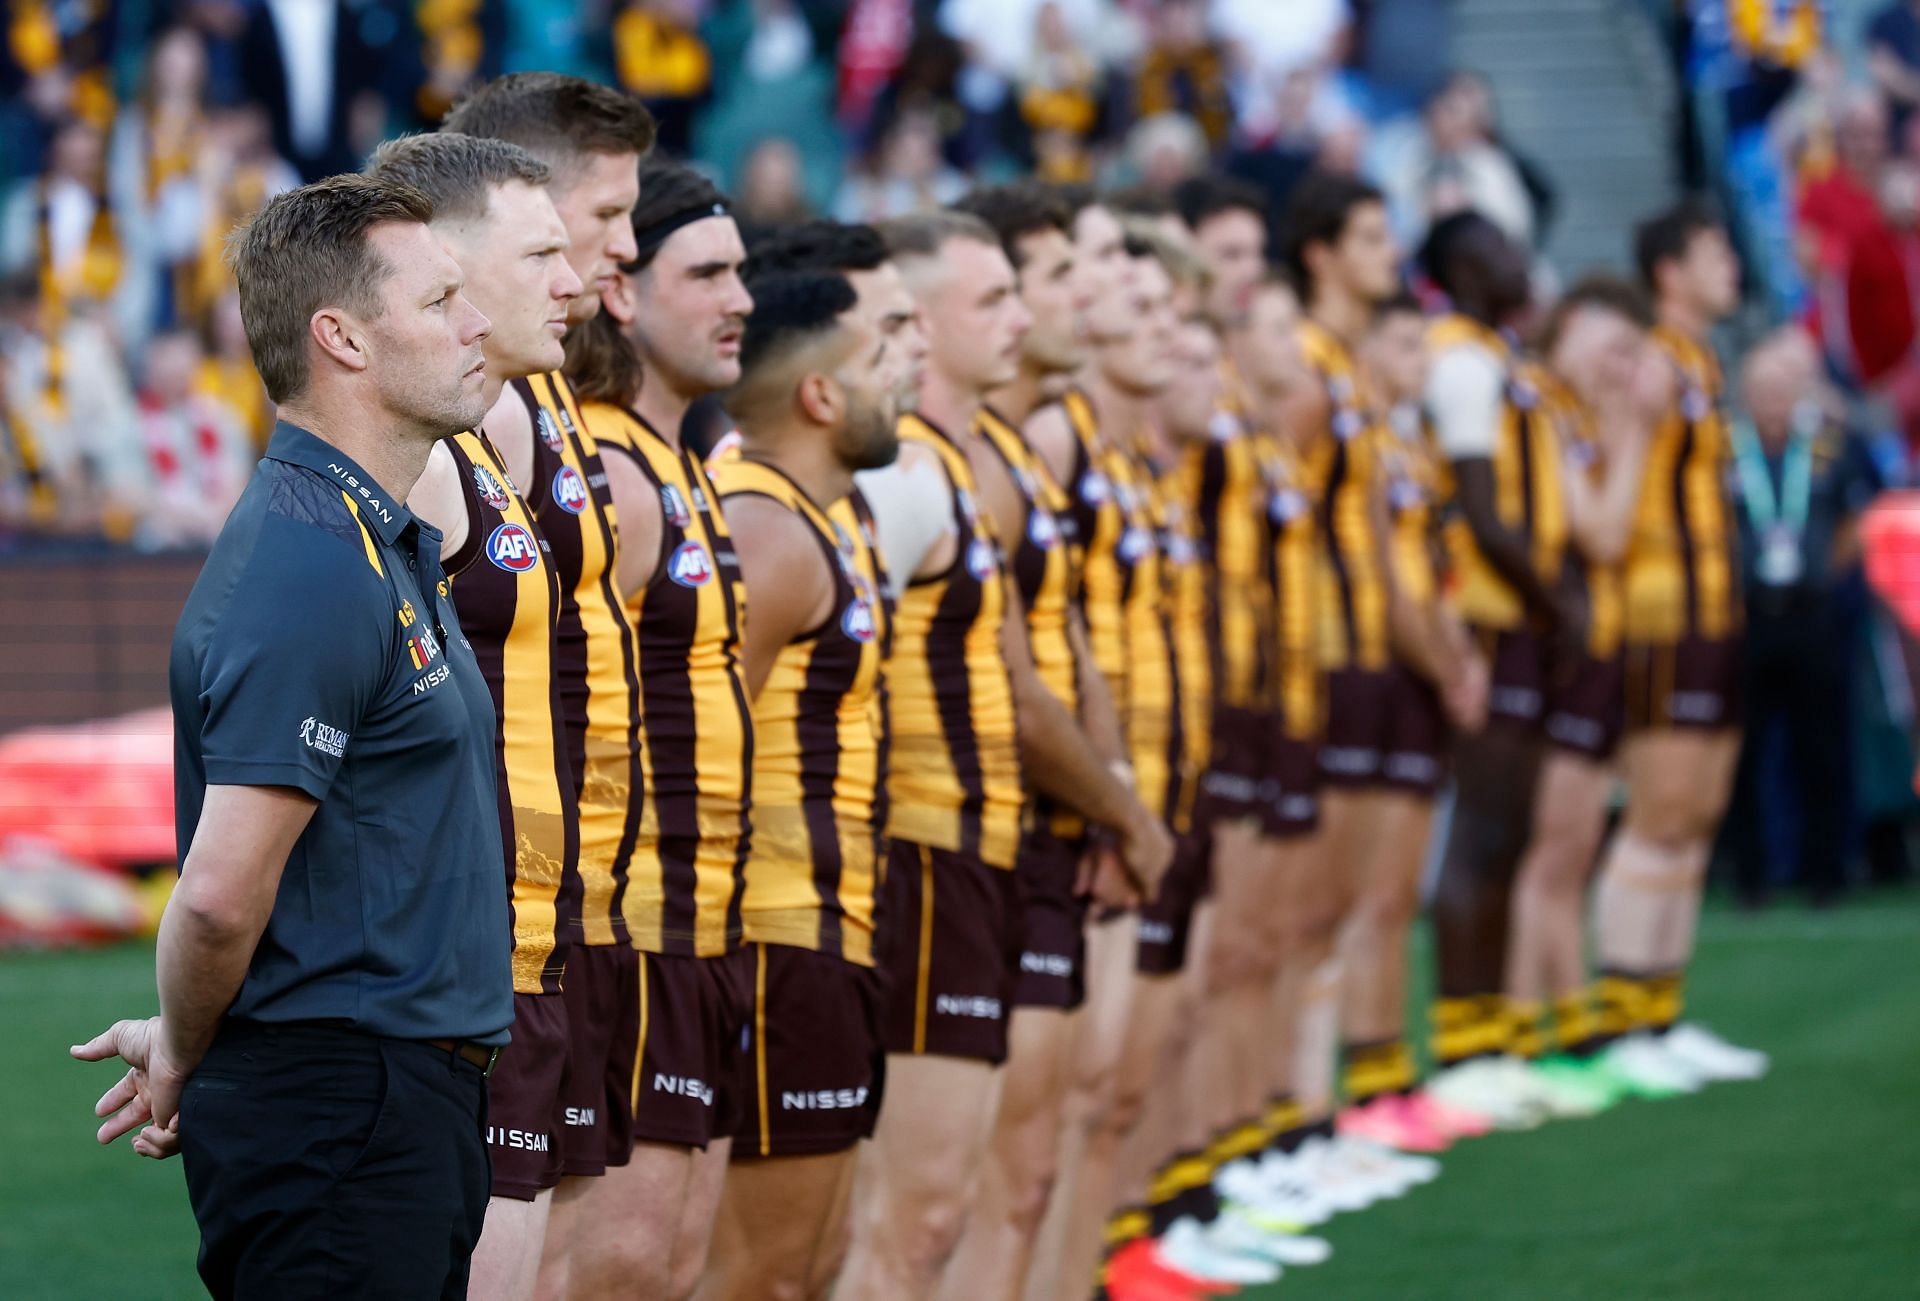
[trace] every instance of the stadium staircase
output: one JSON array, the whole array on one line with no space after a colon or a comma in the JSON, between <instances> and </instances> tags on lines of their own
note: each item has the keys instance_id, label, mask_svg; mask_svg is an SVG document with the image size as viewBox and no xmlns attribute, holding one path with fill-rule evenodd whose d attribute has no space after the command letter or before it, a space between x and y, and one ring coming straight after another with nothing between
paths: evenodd
<instances>
[{"instance_id":1,"label":"stadium staircase","mask_svg":"<svg viewBox=\"0 0 1920 1301\"><path fill-rule=\"evenodd\" d=\"M1676 96L1671 64L1642 5L1633 0L1456 0L1452 47L1455 66L1483 73L1493 85L1503 131L1512 144L1549 173L1560 201L1543 253L1564 279L1593 267L1627 270L1629 233L1636 219L1678 193L1671 148Z\"/></svg>"}]
</instances>

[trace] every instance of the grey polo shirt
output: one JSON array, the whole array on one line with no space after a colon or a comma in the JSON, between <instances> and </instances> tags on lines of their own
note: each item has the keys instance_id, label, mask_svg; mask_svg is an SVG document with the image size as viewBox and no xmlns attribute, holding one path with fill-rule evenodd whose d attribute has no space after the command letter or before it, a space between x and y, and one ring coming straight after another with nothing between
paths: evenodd
<instances>
[{"instance_id":1,"label":"grey polo shirt","mask_svg":"<svg viewBox=\"0 0 1920 1301\"><path fill-rule=\"evenodd\" d=\"M495 795L495 719L488 690L445 592L438 532L386 497L371 476L322 439L283 422L218 539L187 601L172 644L170 687L174 715L177 842L184 861L210 784L290 787L320 802L285 866L271 916L229 1015L263 1021L334 1020L381 1036L503 1043L512 1017L509 925Z\"/></svg>"}]
</instances>

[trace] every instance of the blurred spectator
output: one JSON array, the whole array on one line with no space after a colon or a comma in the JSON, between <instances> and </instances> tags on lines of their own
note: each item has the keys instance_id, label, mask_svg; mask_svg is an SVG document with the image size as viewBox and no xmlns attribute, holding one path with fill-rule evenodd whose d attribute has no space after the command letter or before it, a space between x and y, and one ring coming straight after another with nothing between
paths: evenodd
<instances>
[{"instance_id":1,"label":"blurred spectator","mask_svg":"<svg viewBox=\"0 0 1920 1301\"><path fill-rule=\"evenodd\" d=\"M1404 241L1411 247L1438 218L1469 208L1483 214L1524 247L1534 249L1542 224L1542 205L1528 181L1529 167L1498 138L1491 97L1483 77L1462 71L1449 77L1423 110L1420 132L1382 167L1382 180ZM1543 199L1550 203L1551 191L1536 173L1534 183Z\"/></svg>"},{"instance_id":2,"label":"blurred spectator","mask_svg":"<svg viewBox=\"0 0 1920 1301\"><path fill-rule=\"evenodd\" d=\"M1352 16L1349 0L1291 0L1277 4L1270 0L1213 0L1213 16L1216 29L1236 48L1248 88L1274 85L1288 73L1303 67L1329 69L1338 65L1344 57Z\"/></svg>"},{"instance_id":3,"label":"blurred spectator","mask_svg":"<svg viewBox=\"0 0 1920 1301\"><path fill-rule=\"evenodd\" d=\"M198 181L201 193L201 219L190 281L177 278L176 321L202 328L208 321L214 305L234 284L223 252L229 233L268 199L300 183L291 164L274 152L270 123L265 112L257 106L243 105L214 112L207 127L207 148L199 160Z\"/></svg>"},{"instance_id":4,"label":"blurred spectator","mask_svg":"<svg viewBox=\"0 0 1920 1301\"><path fill-rule=\"evenodd\" d=\"M72 534L100 532L119 541L130 537L142 479L139 451L133 437L133 400L120 352L93 305L84 304L71 311L53 309L42 294L39 280L31 272L9 278L0 294L0 362L8 370L4 383L14 474L27 483L32 516L45 531Z\"/></svg>"},{"instance_id":5,"label":"blurred spectator","mask_svg":"<svg viewBox=\"0 0 1920 1301\"><path fill-rule=\"evenodd\" d=\"M848 179L835 203L835 215L842 221L873 222L955 202L968 188L967 178L943 159L940 149L940 136L934 112L928 107L903 110L883 134L868 168Z\"/></svg>"},{"instance_id":6,"label":"blurred spectator","mask_svg":"<svg viewBox=\"0 0 1920 1301\"><path fill-rule=\"evenodd\" d=\"M915 35L896 74L875 99L857 152L864 159L877 155L882 138L889 134L902 116L910 112L929 114L935 126L941 156L951 168L971 175L994 146L994 121L998 106L984 111L971 106L962 93L963 74L968 67L964 50L958 42L941 32L922 30Z\"/></svg>"},{"instance_id":7,"label":"blurred spectator","mask_svg":"<svg viewBox=\"0 0 1920 1301\"><path fill-rule=\"evenodd\" d=\"M199 364L193 380L194 391L232 410L256 449L263 451L274 420L274 408L254 367L241 316L237 289L229 289L211 309L209 334L213 344Z\"/></svg>"},{"instance_id":8,"label":"blurred spectator","mask_svg":"<svg viewBox=\"0 0 1920 1301\"><path fill-rule=\"evenodd\" d=\"M58 335L60 324L70 312L90 303L106 306L123 347L137 347L147 331L152 301L147 229L138 212L118 211L105 183L105 135L101 128L86 119L69 118L55 130L44 174L33 183L16 187L0 221L0 270L10 273L33 267L39 277L45 330Z\"/></svg>"},{"instance_id":9,"label":"blurred spectator","mask_svg":"<svg viewBox=\"0 0 1920 1301\"><path fill-rule=\"evenodd\" d=\"M140 514L135 539L141 546L157 549L210 545L245 486L255 459L251 441L234 410L196 390L194 383L202 362L201 344L192 332L174 328L155 337L147 351L144 380L138 395L138 430L147 482L140 496Z\"/></svg>"},{"instance_id":10,"label":"blurred spectator","mask_svg":"<svg viewBox=\"0 0 1920 1301\"><path fill-rule=\"evenodd\" d=\"M1128 136L1125 149L1128 168L1138 184L1149 191L1167 195L1182 181L1206 169L1209 159L1205 134L1193 119L1178 113L1165 113L1136 123Z\"/></svg>"},{"instance_id":11,"label":"blurred spectator","mask_svg":"<svg viewBox=\"0 0 1920 1301\"><path fill-rule=\"evenodd\" d=\"M1137 71L1134 97L1136 110L1142 118L1169 111L1182 112L1200 124L1212 149L1224 149L1233 124L1233 109L1228 81L1229 61L1227 49L1209 32L1207 7L1203 0L1164 0L1152 16L1147 46Z\"/></svg>"},{"instance_id":12,"label":"blurred spectator","mask_svg":"<svg viewBox=\"0 0 1920 1301\"><path fill-rule=\"evenodd\" d=\"M1920 102L1920 0L1894 0L1872 18L1867 31L1868 65L1873 80L1891 104L1894 131L1900 132Z\"/></svg>"},{"instance_id":13,"label":"blurred spectator","mask_svg":"<svg viewBox=\"0 0 1920 1301\"><path fill-rule=\"evenodd\" d=\"M1742 416L1734 422L1735 478L1747 614L1745 641L1747 722L1733 808L1726 823L1738 891L1748 904L1763 902L1775 879L1774 858L1784 859L1784 876L1806 889L1817 903L1831 902L1843 887L1851 819L1851 673L1860 631L1858 519L1882 484L1871 457L1834 416L1830 399L1822 391L1819 354L1805 333L1790 327L1771 335L1747 354L1741 373ZM1798 829L1797 843L1785 847L1769 843L1768 825L1783 803L1791 807ZM1767 758L1777 752L1791 775L1782 801L1769 797Z\"/></svg>"},{"instance_id":14,"label":"blurred spectator","mask_svg":"<svg viewBox=\"0 0 1920 1301\"><path fill-rule=\"evenodd\" d=\"M1228 156L1225 165L1227 172L1258 187L1268 198L1269 247L1281 248L1281 227L1288 198L1299 179L1316 166L1323 144L1323 134L1314 118L1316 86L1322 74L1314 68L1297 68L1282 76L1276 84L1270 111L1262 117L1259 133L1243 132L1242 143Z\"/></svg>"},{"instance_id":15,"label":"blurred spectator","mask_svg":"<svg viewBox=\"0 0 1920 1301\"><path fill-rule=\"evenodd\" d=\"M265 107L270 119L276 151L293 165L304 182L356 169L382 133L386 108L379 92L385 59L399 31L395 14L373 3L338 3L334 0L264 0L250 11L240 41L243 86L248 99Z\"/></svg>"},{"instance_id":16,"label":"blurred spectator","mask_svg":"<svg viewBox=\"0 0 1920 1301\"><path fill-rule=\"evenodd\" d=\"M982 73L1003 83L1018 83L1032 66L1041 43L1051 34L1054 39L1104 59L1111 51L1103 47L1103 25L1112 22L1114 6L1107 0L943 0L938 9L939 29L959 43Z\"/></svg>"},{"instance_id":17,"label":"blurred spectator","mask_svg":"<svg viewBox=\"0 0 1920 1301\"><path fill-rule=\"evenodd\" d=\"M1027 139L1028 169L1045 182L1083 183L1092 179L1094 170L1093 147L1095 134L1101 123L1105 73L1100 64L1070 28L1059 4L1044 4L1033 19L1036 29L1030 57L1018 77L1016 112Z\"/></svg>"},{"instance_id":18,"label":"blurred spectator","mask_svg":"<svg viewBox=\"0 0 1920 1301\"><path fill-rule=\"evenodd\" d=\"M628 0L613 19L611 33L615 78L618 85L642 98L656 117L659 149L683 157L690 152L694 114L712 95L714 71L710 49L697 28L705 6L702 0Z\"/></svg>"},{"instance_id":19,"label":"blurred spectator","mask_svg":"<svg viewBox=\"0 0 1920 1301\"><path fill-rule=\"evenodd\" d=\"M418 52L418 84L410 89L410 116L423 127L432 128L469 88L504 71L508 0L417 0L412 6Z\"/></svg>"},{"instance_id":20,"label":"blurred spectator","mask_svg":"<svg viewBox=\"0 0 1920 1301\"><path fill-rule=\"evenodd\" d=\"M206 216L201 174L211 159L206 102L207 62L203 39L193 28L177 27L164 32L150 50L139 97L123 109L115 125L109 157L109 189L116 208L135 216L146 232L157 276L155 316L161 324L177 321L182 299L189 296Z\"/></svg>"},{"instance_id":21,"label":"blurred spectator","mask_svg":"<svg viewBox=\"0 0 1920 1301\"><path fill-rule=\"evenodd\" d=\"M6 149L0 151L0 185L13 178L33 175L43 167L42 151L61 122L77 116L104 130L114 118L115 102L111 65L126 7L115 3L49 3L44 0L16 0L7 6L7 29L0 43L0 129L5 129Z\"/></svg>"},{"instance_id":22,"label":"blurred spectator","mask_svg":"<svg viewBox=\"0 0 1920 1301\"><path fill-rule=\"evenodd\" d=\"M851 0L837 52L836 114L845 128L858 132L866 123L879 96L904 62L914 34L913 0Z\"/></svg>"},{"instance_id":23,"label":"blurred spectator","mask_svg":"<svg viewBox=\"0 0 1920 1301\"><path fill-rule=\"evenodd\" d=\"M806 220L814 215L804 193L801 156L792 141L784 137L771 137L758 142L744 158L733 192L735 196L734 213L743 231Z\"/></svg>"},{"instance_id":24,"label":"blurred spectator","mask_svg":"<svg viewBox=\"0 0 1920 1301\"><path fill-rule=\"evenodd\" d=\"M1832 163L1804 182L1794 213L1801 233L1802 260L1815 278L1843 275L1859 242L1876 234L1883 224L1878 194L1882 171L1888 159L1888 113L1885 100L1871 87L1851 90L1843 100L1834 130Z\"/></svg>"}]
</instances>

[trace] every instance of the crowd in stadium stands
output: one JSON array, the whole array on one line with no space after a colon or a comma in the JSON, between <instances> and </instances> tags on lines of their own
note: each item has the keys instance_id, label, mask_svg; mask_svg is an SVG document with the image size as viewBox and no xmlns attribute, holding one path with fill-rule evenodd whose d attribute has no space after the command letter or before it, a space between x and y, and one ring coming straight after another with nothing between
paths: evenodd
<instances>
[{"instance_id":1,"label":"crowd in stadium stands","mask_svg":"<svg viewBox=\"0 0 1920 1301\"><path fill-rule=\"evenodd\" d=\"M238 218L298 182L356 167L379 139L432 125L464 88L506 69L538 66L591 75L641 95L659 119L662 151L696 158L736 190L748 225L822 212L867 221L952 201L976 180L1020 175L1133 184L1160 191L1217 162L1281 200L1310 165L1368 172L1390 192L1400 235L1413 241L1436 213L1477 206L1518 237L1536 242L1551 211L1551 192L1539 169L1500 142L1485 84L1444 69L1444 0L825 0L431 0L181 0L149 5L19 3L0 47L0 122L10 146L0 158L0 546L55 536L165 547L210 541L272 419L248 360L221 243Z\"/></svg>"}]
</instances>

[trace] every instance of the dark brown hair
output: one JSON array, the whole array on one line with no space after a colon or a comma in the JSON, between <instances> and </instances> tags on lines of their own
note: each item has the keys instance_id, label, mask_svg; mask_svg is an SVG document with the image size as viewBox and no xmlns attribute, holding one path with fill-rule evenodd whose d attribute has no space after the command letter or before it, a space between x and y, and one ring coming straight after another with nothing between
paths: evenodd
<instances>
[{"instance_id":1,"label":"dark brown hair","mask_svg":"<svg viewBox=\"0 0 1920 1301\"><path fill-rule=\"evenodd\" d=\"M977 217L993 229L1010 261L1018 270L1024 261L1019 244L1024 237L1054 231L1071 236L1072 215L1067 205L1056 192L1038 182L1026 181L978 189L961 198L953 209Z\"/></svg>"},{"instance_id":2,"label":"dark brown hair","mask_svg":"<svg viewBox=\"0 0 1920 1301\"><path fill-rule=\"evenodd\" d=\"M636 350L619 323L604 309L590 319L574 326L566 336L564 372L578 398L623 407L630 406L642 386L644 369Z\"/></svg>"},{"instance_id":3,"label":"dark brown hair","mask_svg":"<svg viewBox=\"0 0 1920 1301\"><path fill-rule=\"evenodd\" d=\"M334 176L285 192L271 200L229 239L229 256L237 279L242 318L253 360L271 399L278 404L301 396L311 375L306 344L312 315L325 307L341 307L366 319L377 319L382 310L381 286L392 271L369 243L369 231L383 223L428 223L435 214L430 199L417 189L384 179L350 174Z\"/></svg>"},{"instance_id":4,"label":"dark brown hair","mask_svg":"<svg viewBox=\"0 0 1920 1301\"><path fill-rule=\"evenodd\" d=\"M528 151L506 141L446 132L406 136L380 144L363 170L368 175L410 186L429 196L437 220L468 221L484 218L494 188L516 181L540 188L551 180L551 169Z\"/></svg>"},{"instance_id":5,"label":"dark brown hair","mask_svg":"<svg viewBox=\"0 0 1920 1301\"><path fill-rule=\"evenodd\" d=\"M653 116L636 96L590 81L550 71L507 74L478 86L455 105L441 122L441 130L507 141L526 149L561 174L583 155L648 154L654 145L656 130Z\"/></svg>"},{"instance_id":6,"label":"dark brown hair","mask_svg":"<svg viewBox=\"0 0 1920 1301\"><path fill-rule=\"evenodd\" d=\"M1539 332L1538 351L1541 356L1551 356L1573 314L1582 309L1604 310L1622 316L1643 331L1654 327L1655 317L1648 294L1632 281L1609 273L1594 272L1582 277L1555 302Z\"/></svg>"}]
</instances>

